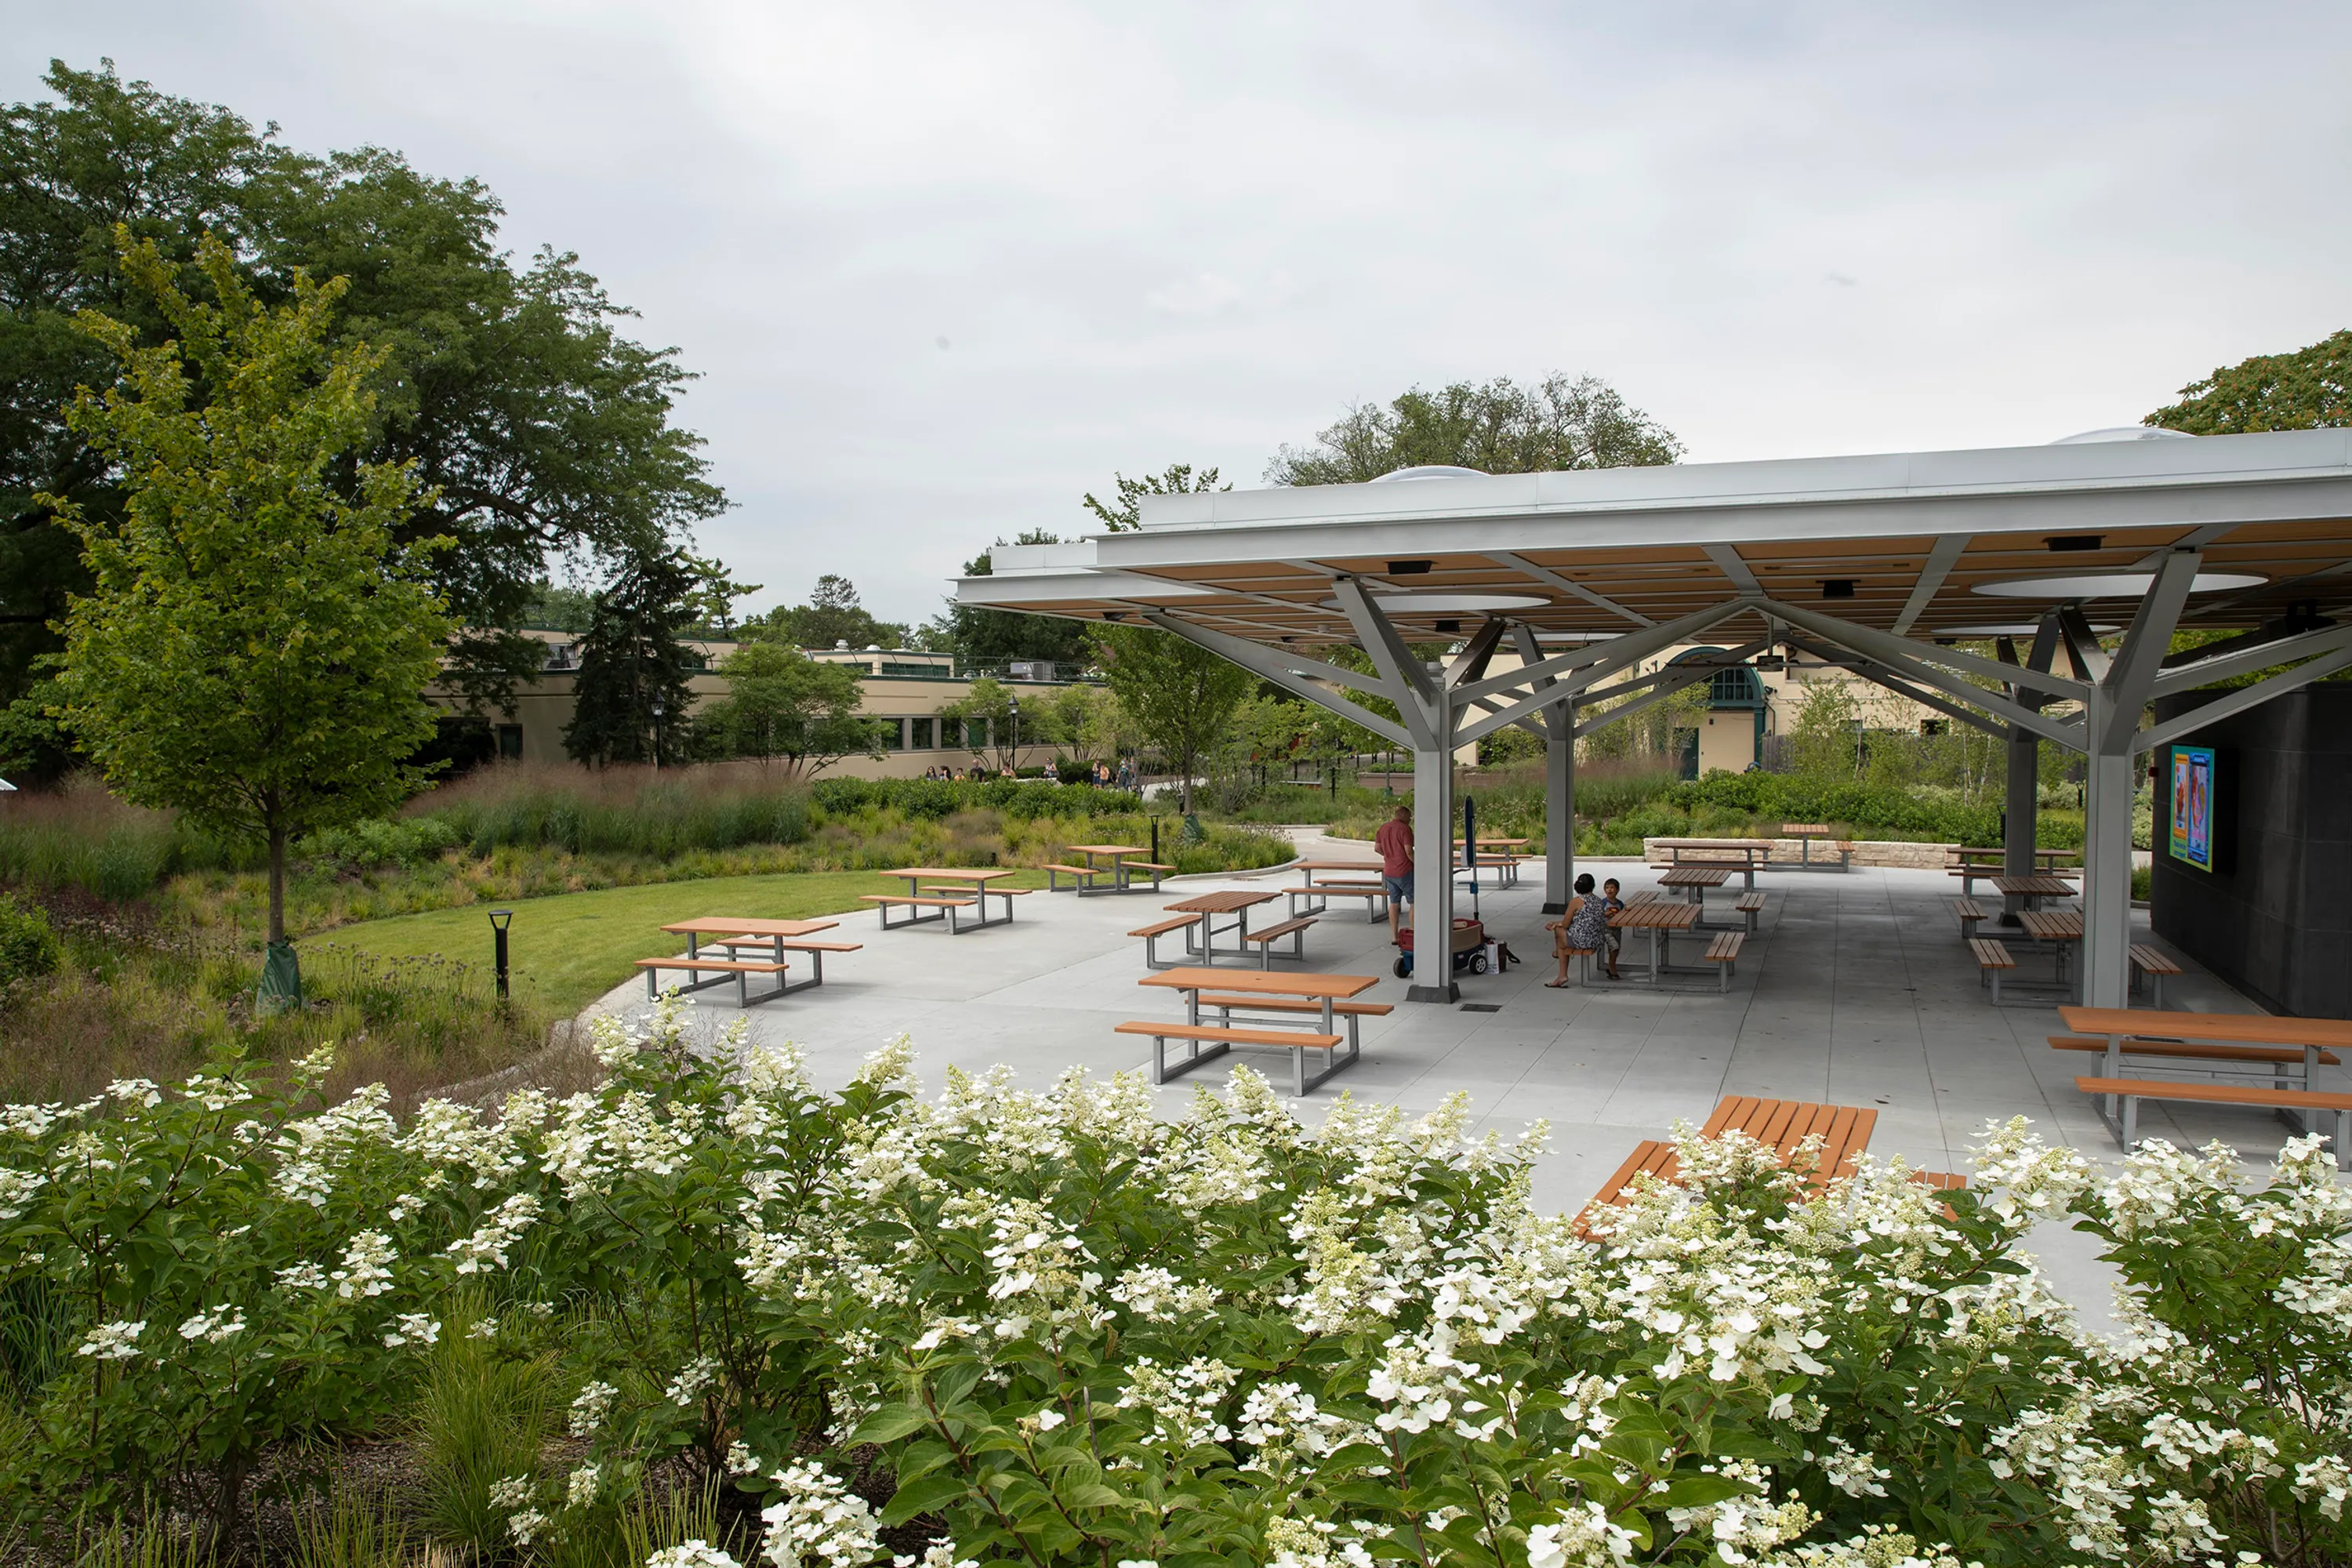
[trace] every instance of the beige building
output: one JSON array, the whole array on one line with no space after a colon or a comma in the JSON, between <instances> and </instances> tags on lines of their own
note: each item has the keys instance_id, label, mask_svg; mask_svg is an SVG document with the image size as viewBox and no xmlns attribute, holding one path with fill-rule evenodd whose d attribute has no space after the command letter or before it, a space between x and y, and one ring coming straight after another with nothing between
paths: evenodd
<instances>
[{"instance_id":1,"label":"beige building","mask_svg":"<svg viewBox=\"0 0 2352 1568\"><path fill-rule=\"evenodd\" d=\"M947 654L908 649L853 648L803 650L819 661L861 667L862 714L881 721L887 749L883 758L846 757L824 770L829 776L918 777L934 767L968 769L978 763L973 742L987 748L987 766L997 764L986 721L973 721L976 731L968 734L957 721L940 718L940 711L964 699L979 678L992 675L1021 698L1049 695L1078 679L1077 671L1040 660L973 667ZM487 715L496 756L516 761L565 763L564 734L574 715L579 659L575 634L534 630L523 634L545 645L547 657L536 678L518 685L514 710ZM738 645L730 641L691 641L706 667L688 680L695 708L726 694L727 682L712 670ZM1059 747L1022 743L1020 765L1050 765ZM444 687L433 687L425 695L455 716L466 712L458 694Z\"/></svg>"}]
</instances>

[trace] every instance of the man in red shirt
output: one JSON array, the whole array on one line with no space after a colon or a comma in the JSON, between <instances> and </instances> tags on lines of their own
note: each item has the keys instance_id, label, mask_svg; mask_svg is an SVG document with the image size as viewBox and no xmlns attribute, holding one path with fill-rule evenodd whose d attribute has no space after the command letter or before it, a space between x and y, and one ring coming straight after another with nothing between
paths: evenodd
<instances>
[{"instance_id":1,"label":"man in red shirt","mask_svg":"<svg viewBox=\"0 0 2352 1568\"><path fill-rule=\"evenodd\" d=\"M1398 940L1401 908L1412 899L1413 858L1413 837L1408 805L1398 805L1391 819L1377 831L1373 842L1382 859L1382 880L1388 901L1392 941Z\"/></svg>"}]
</instances>

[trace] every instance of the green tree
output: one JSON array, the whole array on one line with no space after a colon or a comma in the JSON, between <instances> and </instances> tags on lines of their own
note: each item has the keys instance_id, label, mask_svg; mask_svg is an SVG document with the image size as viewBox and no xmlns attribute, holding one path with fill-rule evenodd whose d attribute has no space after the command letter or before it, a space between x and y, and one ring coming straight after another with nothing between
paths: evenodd
<instances>
[{"instance_id":1,"label":"green tree","mask_svg":"<svg viewBox=\"0 0 2352 1568\"><path fill-rule=\"evenodd\" d=\"M1678 438L1598 378L1555 375L1528 387L1501 377L1482 385L1460 381L1431 393L1415 386L1387 404L1354 406L1306 448L1282 447L1265 472L1266 481L1280 485L1318 485L1364 482L1402 468L1452 464L1495 474L1665 464L1675 462L1683 449Z\"/></svg>"},{"instance_id":2,"label":"green tree","mask_svg":"<svg viewBox=\"0 0 2352 1568\"><path fill-rule=\"evenodd\" d=\"M745 625L746 629L803 648L831 649L844 643L854 648L904 647L908 641L908 628L899 624L880 622L863 606L855 583L835 574L821 574L806 605L776 609Z\"/></svg>"},{"instance_id":3,"label":"green tree","mask_svg":"<svg viewBox=\"0 0 2352 1568\"><path fill-rule=\"evenodd\" d=\"M1219 485L1219 470L1213 467L1196 474L1190 464L1172 464L1161 474L1133 479L1114 472L1117 500L1108 505L1090 492L1084 496L1082 504L1115 532L1135 531L1140 529L1140 500L1144 496L1202 492L1233 488L1230 484Z\"/></svg>"},{"instance_id":4,"label":"green tree","mask_svg":"<svg viewBox=\"0 0 2352 1568\"><path fill-rule=\"evenodd\" d=\"M810 778L847 755L882 756L877 723L861 716L862 685L856 667L814 660L797 649L768 639L741 644L720 662L717 672L730 682L728 695L708 706L699 719L699 728L719 739L733 755L781 761L787 779Z\"/></svg>"},{"instance_id":5,"label":"green tree","mask_svg":"<svg viewBox=\"0 0 2352 1568\"><path fill-rule=\"evenodd\" d=\"M1109 689L1131 719L1141 742L1159 751L1181 779L1182 811L1192 812L1194 780L1202 758L1221 744L1238 709L1255 689L1256 678L1244 669L1190 642L1154 628L1117 626L1098 628L1096 633Z\"/></svg>"},{"instance_id":6,"label":"green tree","mask_svg":"<svg viewBox=\"0 0 2352 1568\"><path fill-rule=\"evenodd\" d=\"M2147 425L2200 436L2352 426L2352 328L2291 353L2252 356L2234 365L2216 368L2210 374L2180 389L2183 401L2156 410L2142 421Z\"/></svg>"},{"instance_id":7,"label":"green tree","mask_svg":"<svg viewBox=\"0 0 2352 1568\"><path fill-rule=\"evenodd\" d=\"M1017 746L1059 743L1063 738L1059 712L1050 698L1034 695L1019 711L1017 727L1014 721L1014 705L1018 693L992 677L983 676L972 681L965 696L939 709L940 723L956 727L977 763L991 763L996 772L1017 767Z\"/></svg>"},{"instance_id":8,"label":"green tree","mask_svg":"<svg viewBox=\"0 0 2352 1568\"><path fill-rule=\"evenodd\" d=\"M425 577L436 540L397 540L400 524L429 503L411 466L351 460L369 432L382 354L359 344L329 347L330 314L344 286L294 275L289 303L269 309L245 286L225 243L205 240L196 259L216 303L187 298L158 247L118 229L122 268L164 319L174 338L148 347L131 325L90 310L77 324L121 366L105 392L79 391L67 416L74 433L121 479L121 510L112 516L63 496L44 498L87 553L93 583L65 612L61 717L120 795L142 805L177 807L201 826L264 842L268 855L268 942L287 961L283 868L291 837L384 812L424 781L404 760L435 731L422 689L436 674L451 624Z\"/></svg>"},{"instance_id":9,"label":"green tree","mask_svg":"<svg viewBox=\"0 0 2352 1568\"><path fill-rule=\"evenodd\" d=\"M115 224L153 242L186 294L203 299L210 285L192 259L207 232L228 245L241 285L266 304L293 300L297 273L346 278L330 341L372 344L373 406L353 458L373 467L415 466L410 512L392 521L394 543L447 538L433 557L434 584L460 626L447 674L483 704L509 704L514 682L537 669L539 645L514 634L555 556L608 562L655 552L688 524L724 510L694 437L673 423L685 374L672 352L638 345L620 330L628 315L570 255L545 249L520 267L499 246L499 202L478 181L436 179L380 148L320 157L294 152L228 110L171 97L145 83L53 62L44 79L51 100L0 106L0 700L23 697L68 599L90 581L77 538L31 499L37 491L68 498L93 520L121 515L124 479L59 414L76 386L107 379L106 355L70 322L75 310L99 309L131 329L139 344L158 345L171 329L144 291L127 288L112 259ZM352 464L332 476L347 501L360 504Z\"/></svg>"},{"instance_id":10,"label":"green tree","mask_svg":"<svg viewBox=\"0 0 2352 1568\"><path fill-rule=\"evenodd\" d=\"M580 643L574 717L563 734L566 752L577 762L600 766L614 763L659 762L677 756L679 737L688 731L689 678L702 667L702 656L680 638L694 622L706 577L701 562L673 547L630 560L596 595Z\"/></svg>"}]
</instances>

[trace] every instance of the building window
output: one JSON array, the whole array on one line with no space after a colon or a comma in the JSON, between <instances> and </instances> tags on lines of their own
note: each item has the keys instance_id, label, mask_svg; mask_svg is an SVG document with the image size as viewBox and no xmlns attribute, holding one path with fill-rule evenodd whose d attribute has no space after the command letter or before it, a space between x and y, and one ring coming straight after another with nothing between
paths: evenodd
<instances>
[{"instance_id":1,"label":"building window","mask_svg":"<svg viewBox=\"0 0 2352 1568\"><path fill-rule=\"evenodd\" d=\"M968 749L975 751L984 750L989 744L989 720L984 717L969 718L965 722L965 744Z\"/></svg>"},{"instance_id":2,"label":"building window","mask_svg":"<svg viewBox=\"0 0 2352 1568\"><path fill-rule=\"evenodd\" d=\"M520 761L523 754L523 730L520 724L500 724L496 727L498 752L502 760Z\"/></svg>"},{"instance_id":3,"label":"building window","mask_svg":"<svg viewBox=\"0 0 2352 1568\"><path fill-rule=\"evenodd\" d=\"M911 733L910 749L920 751L934 750L933 730L934 720L927 716L911 720Z\"/></svg>"},{"instance_id":4,"label":"building window","mask_svg":"<svg viewBox=\"0 0 2352 1568\"><path fill-rule=\"evenodd\" d=\"M880 727L882 746L887 750L895 751L905 749L905 721L895 718L886 718L877 721Z\"/></svg>"},{"instance_id":5,"label":"building window","mask_svg":"<svg viewBox=\"0 0 2352 1568\"><path fill-rule=\"evenodd\" d=\"M1947 732L1947 721L1942 720L1922 720L1919 723L1919 731L1922 736L1938 736Z\"/></svg>"}]
</instances>

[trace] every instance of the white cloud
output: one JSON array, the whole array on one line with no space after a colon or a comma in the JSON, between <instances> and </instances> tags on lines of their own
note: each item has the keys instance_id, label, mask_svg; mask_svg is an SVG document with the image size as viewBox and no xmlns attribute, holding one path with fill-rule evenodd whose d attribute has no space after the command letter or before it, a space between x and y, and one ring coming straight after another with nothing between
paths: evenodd
<instances>
[{"instance_id":1,"label":"white cloud","mask_svg":"<svg viewBox=\"0 0 2352 1568\"><path fill-rule=\"evenodd\" d=\"M1656 5L1582 14L1558 5L1336 4L1171 7L852 4L421 5L352 13L264 4L5 4L0 55L11 97L28 94L46 58L115 56L126 72L281 123L299 146L394 145L434 172L480 174L507 202L512 243L571 247L702 376L686 404L740 510L703 531L740 574L797 598L822 571L844 571L888 615L928 616L958 563L993 537L1034 525L1082 532L1081 491L1177 460L1218 465L1242 483L1352 403L1450 378L1594 372L1669 423L1699 459L2039 440L2135 418L2212 363L2307 342L2340 326L2347 227L2346 66L2352 16L2343 6Z\"/></svg>"}]
</instances>

